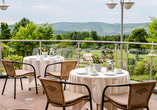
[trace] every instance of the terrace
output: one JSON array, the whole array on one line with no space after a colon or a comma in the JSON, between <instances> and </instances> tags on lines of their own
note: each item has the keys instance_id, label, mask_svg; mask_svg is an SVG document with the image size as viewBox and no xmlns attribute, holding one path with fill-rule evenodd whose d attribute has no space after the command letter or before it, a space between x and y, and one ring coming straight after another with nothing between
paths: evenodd
<instances>
[{"instance_id":1,"label":"terrace","mask_svg":"<svg viewBox=\"0 0 157 110\"><path fill-rule=\"evenodd\" d=\"M132 70L132 65L134 65L129 62L129 59L133 59L136 63L140 63L145 60L146 61L151 61L151 60L152 59L147 56L150 52L150 50L140 50L144 52L141 55L138 49L129 48L129 45L133 44L136 45L148 45L156 47L157 45L156 43L144 43L126 42L122 42L102 41L91 41L65 40L11 40L14 42L37 42L40 44L35 48L40 47L38 53L41 54L41 47L44 47L48 49L52 47L52 48L56 49L56 55L58 55L63 56L65 61L68 60L78 60L78 62L77 67L82 68L80 67L85 67L86 64L92 64L92 62L87 60L85 60L81 57L86 53L92 53L93 55L100 56L100 58L102 54L101 51L107 48L101 48L93 49L93 47L85 48L80 48L81 43L98 43L96 44L102 43L108 45L113 45L112 50L114 49L114 59L113 59L115 63L117 68L120 68L120 44L123 44L123 70L125 70L129 72L130 76L130 80L141 81L151 80L150 79L156 80L156 73L153 73L152 76L150 74L151 68L147 70L147 75L145 74L141 74L137 72L136 75ZM16 108L31 108L35 110L42 110L45 108L46 102L46 98L45 94L42 93L43 89L39 87L39 94L35 94L35 89L29 90L28 88L32 85L28 83L28 79L24 78L23 82L24 88L24 90L20 90L20 84L18 79L17 84L17 98L13 100L13 80L9 78L4 95L0 96L1 101L0 102L0 109L3 110L11 109ZM11 49L7 50L6 47L2 47L5 49L1 50L2 45L1 44L4 42L10 42L10 40L0 40L0 52L2 55L7 54L7 56L12 55L17 55L20 53L18 52L12 52L12 47L8 47ZM151 99L149 103L150 110L156 110L157 106L157 97L156 93L152 93ZM59 46L58 47L57 42L69 42L78 43L77 47L75 46ZM0 91L2 91L3 85L4 83L5 71L1 72L0 87ZM54 44L48 45L42 45L42 42L56 42L55 46ZM63 108L52 107L54 106L49 106L49 110L50 109L54 110L61 109ZM93 110L96 110L96 105L93 101ZM103 67L107 67L107 62L103 62ZM157 60L154 57L153 61L156 65ZM73 108L69 107L68 106L67 110L71 110ZM7 60L13 60L8 57L5 58ZM38 54L36 52L35 54L31 51L30 53L33 53L34 55ZM0 59L4 57L0 54ZM4 71L4 66L0 65L2 68ZM84 105L89 107L89 103L86 103L88 104ZM25 57L29 56L25 54L24 57ZM87 108L83 107L82 110L83 110ZM154 49L155 53L156 55L156 49L155 51ZM144 78L140 77L144 76Z\"/></svg>"}]
</instances>

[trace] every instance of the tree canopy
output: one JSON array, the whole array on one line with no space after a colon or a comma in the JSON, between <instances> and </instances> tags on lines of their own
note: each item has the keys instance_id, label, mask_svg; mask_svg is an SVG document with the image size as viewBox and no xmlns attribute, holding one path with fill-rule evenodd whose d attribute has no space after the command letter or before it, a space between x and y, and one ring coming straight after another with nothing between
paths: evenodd
<instances>
[{"instance_id":1,"label":"tree canopy","mask_svg":"<svg viewBox=\"0 0 157 110\"><path fill-rule=\"evenodd\" d=\"M152 22L152 23L146 25L149 27L149 31L151 34L151 36L146 40L150 43L152 43L152 41L155 43L157 43L157 18L153 17L150 17L150 18Z\"/></svg>"},{"instance_id":2,"label":"tree canopy","mask_svg":"<svg viewBox=\"0 0 157 110\"><path fill-rule=\"evenodd\" d=\"M1 22L1 34L0 39L10 39L11 37L11 35L9 27L7 23Z\"/></svg>"},{"instance_id":3,"label":"tree canopy","mask_svg":"<svg viewBox=\"0 0 157 110\"><path fill-rule=\"evenodd\" d=\"M148 34L144 28L136 28L138 29L134 29L130 35L127 40L129 42L143 42L147 43L147 40L146 39L148 38ZM144 48L140 45L135 45L131 44L133 45L129 45L129 48Z\"/></svg>"},{"instance_id":4,"label":"tree canopy","mask_svg":"<svg viewBox=\"0 0 157 110\"><path fill-rule=\"evenodd\" d=\"M19 27L21 26L24 27L31 22L30 21L30 20L26 18L21 19L19 22L16 22L12 31L12 36L15 37L17 32L19 31Z\"/></svg>"}]
</instances>

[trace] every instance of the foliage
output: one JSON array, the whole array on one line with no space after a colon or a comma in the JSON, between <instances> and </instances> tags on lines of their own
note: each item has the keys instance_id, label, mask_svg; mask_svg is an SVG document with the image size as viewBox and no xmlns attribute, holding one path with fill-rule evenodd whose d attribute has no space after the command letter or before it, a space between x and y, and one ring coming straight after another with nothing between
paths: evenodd
<instances>
[{"instance_id":1,"label":"foliage","mask_svg":"<svg viewBox=\"0 0 157 110\"><path fill-rule=\"evenodd\" d=\"M151 34L149 38L146 40L150 43L152 43L152 41L155 43L157 43L157 18L153 17L150 17L150 18L152 22L149 24L146 25L149 27L149 31ZM145 46L145 47L149 48L147 47L151 48L151 46Z\"/></svg>"},{"instance_id":2,"label":"foliage","mask_svg":"<svg viewBox=\"0 0 157 110\"><path fill-rule=\"evenodd\" d=\"M93 63L103 63L103 62L100 58L99 56L95 56L93 55L91 56L93 60Z\"/></svg>"},{"instance_id":3,"label":"foliage","mask_svg":"<svg viewBox=\"0 0 157 110\"><path fill-rule=\"evenodd\" d=\"M48 25L48 22L43 25L41 25L35 30L36 34L36 38L34 39L41 40L52 40L53 39L53 35L54 31L52 27L52 24ZM42 42L42 44L52 44L52 42Z\"/></svg>"},{"instance_id":4,"label":"foliage","mask_svg":"<svg viewBox=\"0 0 157 110\"><path fill-rule=\"evenodd\" d=\"M25 27L20 26L19 30L16 34L16 36L11 38L11 40L16 40L14 39L18 40L16 39L21 40L32 40L37 38L35 31L37 27L37 25L35 23L31 22ZM38 42L9 42L9 43L12 47L16 49L16 51L18 51L20 56L24 56L25 54L30 55L30 54L33 50L33 48L36 48L38 44Z\"/></svg>"},{"instance_id":5,"label":"foliage","mask_svg":"<svg viewBox=\"0 0 157 110\"><path fill-rule=\"evenodd\" d=\"M16 34L16 36L11 38L13 40L17 39L20 40L37 40L41 39L48 40L53 39L53 31L54 33L52 26L53 25L48 25L48 23L46 23L42 26L39 26L37 29L37 25L33 22L32 21L24 27L22 26L19 27L19 31ZM8 44L17 50L15 51L18 51L20 56L21 54L22 56L27 55L31 55L31 54L33 50L33 48L34 48L38 47L39 43L37 42L11 42ZM46 42L42 42L42 44L52 44L47 42Z\"/></svg>"},{"instance_id":6,"label":"foliage","mask_svg":"<svg viewBox=\"0 0 157 110\"><path fill-rule=\"evenodd\" d=\"M82 42L80 44L82 49L83 48L88 48L92 46L96 46L96 44L94 43L86 42ZM91 41L95 41L91 38L86 38L83 40Z\"/></svg>"},{"instance_id":7,"label":"foliage","mask_svg":"<svg viewBox=\"0 0 157 110\"><path fill-rule=\"evenodd\" d=\"M8 56L9 48L10 50L9 46L3 43L1 45L3 49L2 50L2 60L3 58Z\"/></svg>"},{"instance_id":8,"label":"foliage","mask_svg":"<svg viewBox=\"0 0 157 110\"><path fill-rule=\"evenodd\" d=\"M146 70L145 71L146 74L150 74L150 71L151 61L148 61L145 66ZM154 76L156 72L155 67L154 61L152 64L152 75Z\"/></svg>"},{"instance_id":9,"label":"foliage","mask_svg":"<svg viewBox=\"0 0 157 110\"><path fill-rule=\"evenodd\" d=\"M90 37L95 41L98 40L98 36L96 31L92 30L90 33Z\"/></svg>"},{"instance_id":10,"label":"foliage","mask_svg":"<svg viewBox=\"0 0 157 110\"><path fill-rule=\"evenodd\" d=\"M139 61L141 62L136 62L134 72L135 75L143 75L145 72L145 68L146 70L145 65L147 64L143 61Z\"/></svg>"},{"instance_id":11,"label":"foliage","mask_svg":"<svg viewBox=\"0 0 157 110\"><path fill-rule=\"evenodd\" d=\"M4 57L4 60L8 60L20 62L23 62L23 56L13 55L9 55L6 57ZM15 69L18 69L18 67L19 66L15 65ZM21 68L22 68L22 64L19 64Z\"/></svg>"},{"instance_id":12,"label":"foliage","mask_svg":"<svg viewBox=\"0 0 157 110\"><path fill-rule=\"evenodd\" d=\"M1 22L1 34L0 39L8 39L9 40L11 36L10 30L8 24L3 22Z\"/></svg>"},{"instance_id":13,"label":"foliage","mask_svg":"<svg viewBox=\"0 0 157 110\"><path fill-rule=\"evenodd\" d=\"M139 75L141 76L136 76L134 79L134 80L139 82L144 81L150 80L150 75Z\"/></svg>"},{"instance_id":14,"label":"foliage","mask_svg":"<svg viewBox=\"0 0 157 110\"><path fill-rule=\"evenodd\" d=\"M136 28L138 29L134 29L126 41L131 42L146 42L147 44L147 40L146 39L148 38L148 34L144 28ZM140 45L131 44L130 46L129 44L129 48L144 48Z\"/></svg>"},{"instance_id":15,"label":"foliage","mask_svg":"<svg viewBox=\"0 0 157 110\"><path fill-rule=\"evenodd\" d=\"M23 27L28 26L26 25L30 23L30 20L26 18L21 19L19 22L15 23L15 24L12 31L12 36L15 37L17 32L18 32L21 25Z\"/></svg>"},{"instance_id":16,"label":"foliage","mask_svg":"<svg viewBox=\"0 0 157 110\"><path fill-rule=\"evenodd\" d=\"M135 65L135 59L131 58L128 58L128 65Z\"/></svg>"}]
</instances>

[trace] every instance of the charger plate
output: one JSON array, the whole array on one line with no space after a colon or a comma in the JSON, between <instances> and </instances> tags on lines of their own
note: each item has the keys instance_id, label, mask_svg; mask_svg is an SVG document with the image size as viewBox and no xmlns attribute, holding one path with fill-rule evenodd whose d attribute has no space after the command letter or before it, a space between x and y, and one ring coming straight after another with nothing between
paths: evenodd
<instances>
[{"instance_id":1,"label":"charger plate","mask_svg":"<svg viewBox=\"0 0 157 110\"><path fill-rule=\"evenodd\" d=\"M88 73L84 71L79 71L75 73L78 73L76 74L83 75L87 75Z\"/></svg>"},{"instance_id":2,"label":"charger plate","mask_svg":"<svg viewBox=\"0 0 157 110\"><path fill-rule=\"evenodd\" d=\"M106 72L105 75L113 76L118 74L114 72L113 72Z\"/></svg>"}]
</instances>

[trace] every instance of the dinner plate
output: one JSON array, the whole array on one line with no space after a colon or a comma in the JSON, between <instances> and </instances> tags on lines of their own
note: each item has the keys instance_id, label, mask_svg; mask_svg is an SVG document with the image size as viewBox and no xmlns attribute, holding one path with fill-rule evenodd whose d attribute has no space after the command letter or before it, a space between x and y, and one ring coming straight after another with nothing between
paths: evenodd
<instances>
[{"instance_id":1,"label":"dinner plate","mask_svg":"<svg viewBox=\"0 0 157 110\"><path fill-rule=\"evenodd\" d=\"M111 72L106 72L105 75L113 76L118 74L117 73Z\"/></svg>"},{"instance_id":2,"label":"dinner plate","mask_svg":"<svg viewBox=\"0 0 157 110\"><path fill-rule=\"evenodd\" d=\"M55 60L55 57L49 57L50 60Z\"/></svg>"},{"instance_id":3,"label":"dinner plate","mask_svg":"<svg viewBox=\"0 0 157 110\"><path fill-rule=\"evenodd\" d=\"M31 60L36 60L38 58L28 58Z\"/></svg>"},{"instance_id":4,"label":"dinner plate","mask_svg":"<svg viewBox=\"0 0 157 110\"><path fill-rule=\"evenodd\" d=\"M92 76L97 76L99 74L88 74Z\"/></svg>"},{"instance_id":5,"label":"dinner plate","mask_svg":"<svg viewBox=\"0 0 157 110\"><path fill-rule=\"evenodd\" d=\"M81 72L80 70L80 72L76 72L77 74L82 75L87 75L88 73L84 71Z\"/></svg>"}]
</instances>

